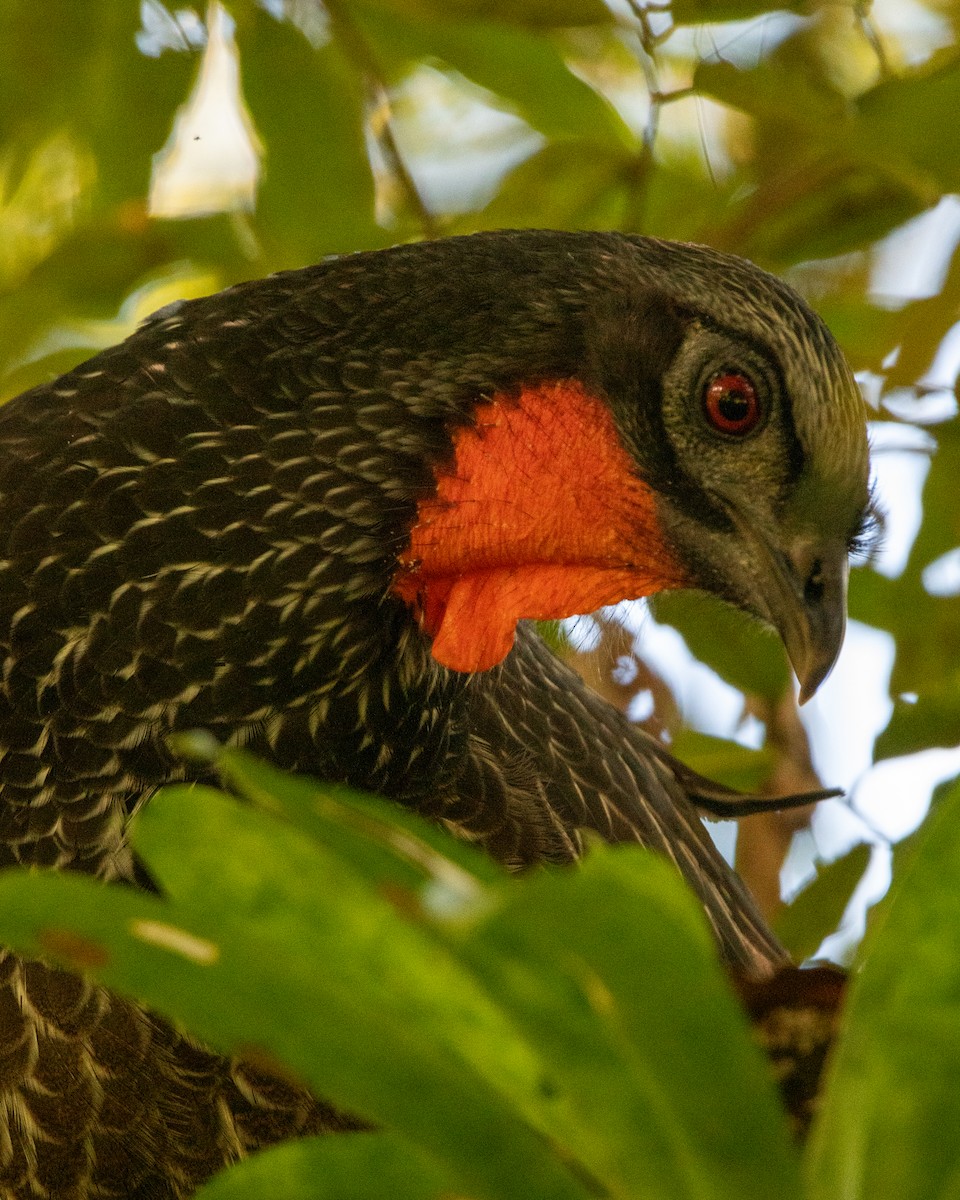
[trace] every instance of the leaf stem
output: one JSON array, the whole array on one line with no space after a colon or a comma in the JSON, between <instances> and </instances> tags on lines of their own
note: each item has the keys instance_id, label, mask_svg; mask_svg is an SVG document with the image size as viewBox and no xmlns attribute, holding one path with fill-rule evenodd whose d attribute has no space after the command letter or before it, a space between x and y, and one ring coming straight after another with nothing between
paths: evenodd
<instances>
[{"instance_id":1,"label":"leaf stem","mask_svg":"<svg viewBox=\"0 0 960 1200\"><path fill-rule=\"evenodd\" d=\"M396 140L391 117L390 91L383 71L372 47L339 0L325 0L325 5L336 39L363 77L370 96L371 106L378 119L373 124L373 133L379 143L385 159L420 227L423 237L429 239L439 236L439 228L405 162Z\"/></svg>"}]
</instances>

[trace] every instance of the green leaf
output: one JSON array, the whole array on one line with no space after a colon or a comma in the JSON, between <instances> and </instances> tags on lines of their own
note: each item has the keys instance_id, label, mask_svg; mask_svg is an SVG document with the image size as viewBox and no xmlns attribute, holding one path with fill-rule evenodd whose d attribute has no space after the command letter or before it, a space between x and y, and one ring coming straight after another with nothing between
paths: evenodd
<instances>
[{"instance_id":1,"label":"green leaf","mask_svg":"<svg viewBox=\"0 0 960 1200\"><path fill-rule=\"evenodd\" d=\"M867 159L842 145L811 149L806 155L802 146L794 142L789 163L782 170L765 172L747 198L706 234L721 247L779 267L807 259L823 258L863 248L937 201L938 197L924 181L890 163Z\"/></svg>"},{"instance_id":2,"label":"green leaf","mask_svg":"<svg viewBox=\"0 0 960 1200\"><path fill-rule=\"evenodd\" d=\"M884 81L863 95L858 102L860 135L879 160L901 162L910 168L928 173L939 189L945 192L960 189L960 125L944 116L960 110L960 61L955 48L951 48L947 53L914 74Z\"/></svg>"},{"instance_id":3,"label":"green leaf","mask_svg":"<svg viewBox=\"0 0 960 1200\"><path fill-rule=\"evenodd\" d=\"M264 171L257 198L256 233L266 241L271 268L303 266L327 254L380 246L391 239L375 222L373 177L366 147L364 124L365 95L361 79L335 40L315 50L295 26L276 20L259 6L246 9L237 29L243 92L256 128L266 147Z\"/></svg>"},{"instance_id":4,"label":"green leaf","mask_svg":"<svg viewBox=\"0 0 960 1200\"><path fill-rule=\"evenodd\" d=\"M492 94L495 102L505 102L531 125L551 138L577 138L622 149L637 144L634 136L607 101L568 69L556 45L547 36L477 21L395 19L385 13L358 11L365 33L385 61L419 61L440 60Z\"/></svg>"},{"instance_id":5,"label":"green leaf","mask_svg":"<svg viewBox=\"0 0 960 1200\"><path fill-rule=\"evenodd\" d=\"M751 749L736 742L683 727L676 735L670 748L674 755L700 774L737 790L754 793L769 779L775 763L774 753L768 748Z\"/></svg>"},{"instance_id":6,"label":"green leaf","mask_svg":"<svg viewBox=\"0 0 960 1200\"><path fill-rule=\"evenodd\" d=\"M882 1197L886 1200L922 1200L954 1194L960 1172L960 1144L951 1132L960 1127L960 916L960 889L954 885L960 874L960 787L954 787L928 825L916 850L875 915L861 953L862 969L853 976L845 1029L836 1047L831 1081L815 1125L809 1152L810 1200L828 1200Z\"/></svg>"},{"instance_id":7,"label":"green leaf","mask_svg":"<svg viewBox=\"0 0 960 1200\"><path fill-rule=\"evenodd\" d=\"M404 1139L388 1133L355 1133L348 1136L308 1139L277 1146L240 1162L197 1191L195 1200L267 1200L270 1196L286 1200L389 1200L442 1200L453 1195L454 1183L452 1176Z\"/></svg>"},{"instance_id":8,"label":"green leaf","mask_svg":"<svg viewBox=\"0 0 960 1200\"><path fill-rule=\"evenodd\" d=\"M744 692L775 701L781 697L789 684L790 672L782 644L743 613L707 594L685 591L662 593L651 602L655 618L672 626L680 632L694 656L709 666L730 683Z\"/></svg>"},{"instance_id":9,"label":"green leaf","mask_svg":"<svg viewBox=\"0 0 960 1200\"><path fill-rule=\"evenodd\" d=\"M95 973L102 982L154 1006L217 1047L260 1046L341 1107L405 1135L452 1170L462 1192L496 1200L544 1195L584 1200L584 1192L550 1150L543 1136L569 1101L551 1082L551 1073L456 960L336 857L283 823L203 787L170 789L153 800L137 823L136 847L174 902L168 903L68 875L10 873L0 878L0 937L29 956L52 955L69 966L101 964Z\"/></svg>"},{"instance_id":10,"label":"green leaf","mask_svg":"<svg viewBox=\"0 0 960 1200\"><path fill-rule=\"evenodd\" d=\"M516 228L556 228L561 229L616 228L621 225L627 202L626 182L637 160L622 151L578 141L565 141L546 145L510 172L489 204L478 213L471 214L459 225L463 232L481 229Z\"/></svg>"},{"instance_id":11,"label":"green leaf","mask_svg":"<svg viewBox=\"0 0 960 1200\"><path fill-rule=\"evenodd\" d=\"M912 702L899 697L895 697L893 712L886 728L879 734L874 747L874 761L913 753L934 747L956 747L960 742L960 670L955 670L952 683L925 690Z\"/></svg>"},{"instance_id":12,"label":"green leaf","mask_svg":"<svg viewBox=\"0 0 960 1200\"><path fill-rule=\"evenodd\" d=\"M501 1200L660 1197L705 1200L796 1196L797 1168L766 1070L721 972L704 917L673 868L636 847L596 850L580 872L555 870L526 878L471 883L486 899L468 915L423 904L423 893L442 874L405 816L392 837L385 835L387 805L277 776L235 750L221 755L221 765L269 814L202 786L166 788L135 820L134 847L163 889L165 900L64 873L0 873L0 939L31 957L42 954L148 1003L219 1048L251 1047L282 1063L336 1104L375 1123L390 1135L282 1150L276 1168L295 1196L329 1161L331 1195L383 1195L384 1179L404 1177L396 1196L465 1195ZM210 1186L214 1195L252 1195L272 1167L256 1161ZM358 850L361 833L375 843L372 855ZM392 876L391 856L408 872L405 880ZM335 1193L337 1179L361 1176ZM722 1101L737 1095L736 1114Z\"/></svg>"},{"instance_id":13,"label":"green leaf","mask_svg":"<svg viewBox=\"0 0 960 1200\"><path fill-rule=\"evenodd\" d=\"M746 1033L745 1022L722 973L702 915L672 867L637 848L597 846L575 874L552 872L524 879L462 950L543 1056L577 1105L578 1124L569 1146L616 1197L731 1200L798 1197L798 1169L766 1066Z\"/></svg>"},{"instance_id":14,"label":"green leaf","mask_svg":"<svg viewBox=\"0 0 960 1200\"><path fill-rule=\"evenodd\" d=\"M698 62L693 75L693 86L695 90L722 103L739 109L766 123L779 122L823 135L823 122L840 120L847 115L847 107L843 96L824 85L824 81L799 68L800 64L767 58L746 70L724 60Z\"/></svg>"},{"instance_id":15,"label":"green leaf","mask_svg":"<svg viewBox=\"0 0 960 1200\"><path fill-rule=\"evenodd\" d=\"M80 145L92 151L97 164L97 181L89 200L99 208L130 200L144 202L151 171L151 155L161 148L170 129L176 106L185 99L197 54L167 52L154 59L140 53L134 38L140 26L139 6L110 0L92 0L82 5L44 6L21 0L10 0L0 7L0 140L28 150L65 129Z\"/></svg>"},{"instance_id":16,"label":"green leaf","mask_svg":"<svg viewBox=\"0 0 960 1200\"><path fill-rule=\"evenodd\" d=\"M862 248L939 200L943 189L917 161L917 155L899 153L899 145L910 145L910 133L896 139L891 114L901 112L894 101L866 96L858 106L837 83L821 42L804 27L747 70L722 61L703 62L695 69L695 89L752 116L754 146L741 197L707 233L710 241L777 267L806 259L823 258ZM892 91L903 85L911 97L921 82L915 78L889 84Z\"/></svg>"},{"instance_id":17,"label":"green leaf","mask_svg":"<svg viewBox=\"0 0 960 1200\"><path fill-rule=\"evenodd\" d=\"M742 0L671 0L670 14L675 25L683 25L748 20L768 13L786 11L803 11L810 6L807 0Z\"/></svg>"},{"instance_id":18,"label":"green leaf","mask_svg":"<svg viewBox=\"0 0 960 1200\"><path fill-rule=\"evenodd\" d=\"M818 864L815 878L780 913L776 922L776 932L795 960L801 962L815 954L824 939L837 929L852 895L869 863L871 850L867 844L859 844L837 860L826 864Z\"/></svg>"},{"instance_id":19,"label":"green leaf","mask_svg":"<svg viewBox=\"0 0 960 1200\"><path fill-rule=\"evenodd\" d=\"M605 1012L588 1012L597 1029L571 1032L572 1042L580 1047L572 1065L555 1041L567 1018L548 998L569 995L570 979L553 979L567 944L574 961L598 938L599 913L610 913L616 929L614 960L594 963L594 987L627 992L621 1002L628 1007L640 1003L633 995L634 970L622 961L621 943L626 939L638 961L670 987L677 985L680 960L692 979L683 987L690 1007L686 1020L692 1028L706 1009L720 1028L699 1028L704 1044L728 1047L723 1063L711 1052L711 1075L721 1089L757 1084L755 1050L744 1039L742 1023L714 963L714 951L701 914L672 870L646 854L628 851L611 861L599 850L589 857L586 870L520 881L497 903L471 904L470 887L460 893L463 904L443 907L454 919L439 922L449 946L489 980L524 978L522 996L541 993L534 1007L541 1016L533 1030L527 1029L553 1079L540 1082L549 1094L568 1097L572 1112L553 1106L551 1130L599 1178L625 1187L647 1187L652 1179L675 1196L726 1195L725 1191L704 1190L699 1174L714 1175L709 1163L698 1161L677 1131L698 1107L700 1089L688 1085L659 1053L679 1031L659 1036L647 1012L635 1017L632 1038L644 1030L641 1048L625 1046L619 1021L604 1031ZM444 881L451 892L450 865L427 874L426 841L438 854L451 839L409 814L394 814L387 803L292 778L258 763L243 751L227 750L218 754L218 766L245 795L338 850L382 893L386 881L406 887L411 894L402 911L429 920L429 910L412 903L416 888ZM611 1079L619 1080L612 1104L583 1092L588 1082L602 1079L607 1093ZM402 878L384 866L384 851L422 875ZM638 1128L648 1129L657 1153L637 1155ZM593 1044L605 1066L593 1062L585 1079L582 1069L584 1049ZM477 868L482 861L472 850L451 844L448 848ZM523 1005L509 1014L523 1025L530 1011ZM170 868L150 857L146 858L163 879ZM671 1026L677 1018L675 1007L660 1009ZM777 1116L753 1115L752 1120L777 1124ZM712 1115L705 1121L713 1138L718 1132ZM723 1080L728 1060L737 1078ZM724 1123L721 1140L734 1136ZM507 894L514 899L510 908L501 906ZM693 987L697 975L710 982ZM380 853L374 865L371 848Z\"/></svg>"},{"instance_id":20,"label":"green leaf","mask_svg":"<svg viewBox=\"0 0 960 1200\"><path fill-rule=\"evenodd\" d=\"M387 881L409 888L441 886L462 892L468 899L479 894L479 884L502 884L505 871L492 859L467 843L452 838L434 823L379 797L283 772L243 750L215 747L209 759L232 790L336 852L368 881L380 887Z\"/></svg>"},{"instance_id":21,"label":"green leaf","mask_svg":"<svg viewBox=\"0 0 960 1200\"><path fill-rule=\"evenodd\" d=\"M472 21L504 22L516 26L536 28L569 27L610 23L614 19L610 10L601 0L366 0L369 7L408 18L424 18L436 23L452 19Z\"/></svg>"}]
</instances>

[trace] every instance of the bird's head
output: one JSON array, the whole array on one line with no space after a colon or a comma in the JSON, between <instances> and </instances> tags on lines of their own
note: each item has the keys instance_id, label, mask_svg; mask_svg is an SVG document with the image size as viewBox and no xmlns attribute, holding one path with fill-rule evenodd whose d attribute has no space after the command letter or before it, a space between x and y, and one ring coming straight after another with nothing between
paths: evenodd
<instances>
[{"instance_id":1,"label":"bird's head","mask_svg":"<svg viewBox=\"0 0 960 1200\"><path fill-rule=\"evenodd\" d=\"M533 374L477 397L468 422L452 429L453 459L437 467L434 491L422 500L394 585L432 637L433 657L457 671L485 670L508 654L518 618L567 616L667 588L690 587L715 593L774 627L782 637L801 684L801 700L811 696L832 667L844 638L848 552L861 533L869 511L868 454L863 403L848 366L824 324L787 285L743 261L702 247L584 234L579 262L577 235L537 235L562 238L556 252L570 261L569 279L538 299L528 259L524 259L522 297L514 304L510 337L530 326L555 344L553 369L544 351ZM503 254L509 267L510 236L501 234Z\"/></svg>"}]
</instances>

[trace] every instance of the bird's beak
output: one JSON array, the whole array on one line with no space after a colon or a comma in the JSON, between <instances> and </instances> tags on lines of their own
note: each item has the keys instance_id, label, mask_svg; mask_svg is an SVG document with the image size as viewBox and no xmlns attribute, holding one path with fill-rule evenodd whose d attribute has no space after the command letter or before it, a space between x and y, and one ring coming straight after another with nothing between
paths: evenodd
<instances>
[{"instance_id":1,"label":"bird's beak","mask_svg":"<svg viewBox=\"0 0 960 1200\"><path fill-rule=\"evenodd\" d=\"M741 534L752 552L755 567L754 586L759 594L752 597L755 607L779 632L800 684L800 704L812 697L831 671L839 654L845 635L849 566L846 542L840 539L825 540L803 534L795 536L783 549L773 537L728 508Z\"/></svg>"}]
</instances>

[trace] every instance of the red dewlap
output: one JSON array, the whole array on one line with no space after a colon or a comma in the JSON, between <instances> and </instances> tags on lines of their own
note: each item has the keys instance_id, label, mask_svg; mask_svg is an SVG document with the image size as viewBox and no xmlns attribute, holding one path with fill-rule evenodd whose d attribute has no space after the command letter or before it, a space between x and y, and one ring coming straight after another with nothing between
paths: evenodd
<instances>
[{"instance_id":1,"label":"red dewlap","mask_svg":"<svg viewBox=\"0 0 960 1200\"><path fill-rule=\"evenodd\" d=\"M498 397L477 407L475 424L454 434L455 464L438 472L436 494L422 502L394 583L394 592L410 605L433 640L432 657L451 669L467 672L486 670L500 662L512 648L518 619L550 619L590 612L611 603L685 585L684 573L665 545L657 522L654 493L637 478L616 431L610 409L572 380L524 390L519 396Z\"/></svg>"}]
</instances>

